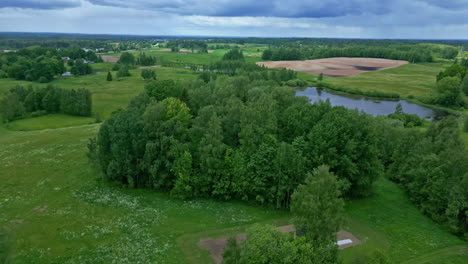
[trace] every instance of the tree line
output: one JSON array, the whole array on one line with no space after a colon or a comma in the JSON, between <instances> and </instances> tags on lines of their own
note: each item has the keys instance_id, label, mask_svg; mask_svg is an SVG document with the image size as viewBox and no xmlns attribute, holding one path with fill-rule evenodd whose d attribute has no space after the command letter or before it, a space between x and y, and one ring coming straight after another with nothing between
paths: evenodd
<instances>
[{"instance_id":1,"label":"tree line","mask_svg":"<svg viewBox=\"0 0 468 264\"><path fill-rule=\"evenodd\" d=\"M71 72L76 75L92 74L92 67L84 61L99 61L103 60L92 51L88 51L78 48L67 48L63 49L49 48L44 48L36 46L18 50L17 52L0 53L0 78L14 78L18 80L37 81L43 83L50 82L57 75L64 73L66 69L62 57L69 57L68 63L71 68Z\"/></svg>"},{"instance_id":2,"label":"tree line","mask_svg":"<svg viewBox=\"0 0 468 264\"><path fill-rule=\"evenodd\" d=\"M437 81L435 87L434 92L427 102L440 105L447 107L457 108L461 107L468 108L468 60L465 59L458 62L456 62L439 73L436 77Z\"/></svg>"},{"instance_id":3,"label":"tree line","mask_svg":"<svg viewBox=\"0 0 468 264\"><path fill-rule=\"evenodd\" d=\"M271 60L275 61L286 60L298 60L315 59L337 57L358 57L381 58L408 61L412 63L421 62L432 62L434 58L432 54L431 49L424 46L412 45L400 45L384 47L379 46L349 45L344 47L318 46L300 46L284 47L286 46L271 48L263 51L262 58L264 60ZM456 56L458 53L456 48L453 49L457 52L452 56Z\"/></svg>"},{"instance_id":4,"label":"tree line","mask_svg":"<svg viewBox=\"0 0 468 264\"><path fill-rule=\"evenodd\" d=\"M3 117L4 121L10 121L22 118L28 116L37 116L52 113L61 113L78 116L91 116L92 102L92 97L90 91L84 88L76 89L65 89L49 85L46 87L34 87L30 86L26 88L19 85L11 89L1 98L0 105L0 112Z\"/></svg>"}]
</instances>

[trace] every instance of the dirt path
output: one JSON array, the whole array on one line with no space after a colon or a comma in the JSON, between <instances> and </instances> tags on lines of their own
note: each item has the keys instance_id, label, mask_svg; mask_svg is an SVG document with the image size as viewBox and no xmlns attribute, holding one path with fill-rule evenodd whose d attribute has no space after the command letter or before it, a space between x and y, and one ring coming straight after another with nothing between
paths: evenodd
<instances>
[{"instance_id":1,"label":"dirt path","mask_svg":"<svg viewBox=\"0 0 468 264\"><path fill-rule=\"evenodd\" d=\"M220 264L223 260L222 254L229 238L230 237L223 237L219 238L209 238L203 239L198 242L198 246L202 248L207 249L210 253L215 263ZM338 246L339 249L342 249L350 247L363 243L358 239L351 233L345 230L341 230L336 234L337 240L337 244L344 243ZM296 231L293 225L279 226L278 229L284 233L291 233ZM241 243L247 239L246 234L241 233L236 235L235 236L237 243Z\"/></svg>"},{"instance_id":2,"label":"dirt path","mask_svg":"<svg viewBox=\"0 0 468 264\"><path fill-rule=\"evenodd\" d=\"M337 58L331 58L300 61L279 61L257 62L258 65L262 65L271 68L286 68L297 71L316 75L323 73L325 76L336 77L352 76L360 73L397 67L408 63L407 61L371 58L357 58L339 57Z\"/></svg>"}]
</instances>

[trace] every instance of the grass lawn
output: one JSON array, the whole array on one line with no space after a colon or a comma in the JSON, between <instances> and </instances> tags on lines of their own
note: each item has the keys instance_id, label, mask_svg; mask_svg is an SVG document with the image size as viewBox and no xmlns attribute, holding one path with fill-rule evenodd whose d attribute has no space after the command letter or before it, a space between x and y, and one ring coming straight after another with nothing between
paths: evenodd
<instances>
[{"instance_id":1,"label":"grass lawn","mask_svg":"<svg viewBox=\"0 0 468 264\"><path fill-rule=\"evenodd\" d=\"M109 82L106 80L107 72L76 77L57 77L50 84L69 89L86 88L91 91L93 98L93 113L100 113L102 119L109 117L111 113L120 108L125 108L130 100L136 95L142 91L146 81L140 77L141 70L134 69L129 71L132 76L119 79L116 76L116 71L112 72L114 80ZM197 78L198 73L191 70L187 70L179 68L174 68L164 67L155 69L158 79L171 79L183 81ZM49 85L31 82L14 80L15 79L0 79L0 95L6 92L18 84L22 85L44 86Z\"/></svg>"},{"instance_id":2,"label":"grass lawn","mask_svg":"<svg viewBox=\"0 0 468 264\"><path fill-rule=\"evenodd\" d=\"M408 64L395 68L372 72L368 72L348 77L325 77L323 81L348 88L352 88L365 91L378 91L390 93L396 93L405 98L412 96L420 98L430 95L435 84L437 74L449 64L444 63L420 63L416 64Z\"/></svg>"},{"instance_id":3,"label":"grass lawn","mask_svg":"<svg viewBox=\"0 0 468 264\"><path fill-rule=\"evenodd\" d=\"M11 122L6 125L7 128L11 130L26 131L35 130L52 129L66 127L77 126L89 124L94 123L95 119L91 117L84 117L72 116L61 114L51 114L48 115L37 117L22 119Z\"/></svg>"},{"instance_id":4,"label":"grass lawn","mask_svg":"<svg viewBox=\"0 0 468 264\"><path fill-rule=\"evenodd\" d=\"M120 263L150 262L169 263L207 263L211 261L207 251L198 248L196 244L200 238L224 236L244 232L249 225L260 222L281 225L289 223L287 212L253 206L238 202L221 202L203 199L187 201L173 199L169 195L149 190L132 190L99 182L99 173L86 162L86 146L88 139L96 134L99 124L85 126L39 131L11 131L5 134L0 133L0 180L2 184L0 191L0 241L8 241L0 251L7 252L10 263L109 263L116 259ZM366 243L360 246L343 250L340 254L346 263L351 263L358 254L372 252L376 247L386 251L395 262L426 263L459 263L466 258L467 244L448 233L419 213L406 198L403 192L394 184L382 179L377 182L375 195L366 199L347 202L347 223L344 227Z\"/></svg>"},{"instance_id":5,"label":"grass lawn","mask_svg":"<svg viewBox=\"0 0 468 264\"><path fill-rule=\"evenodd\" d=\"M285 217L285 212L256 207L236 202L219 202L208 200L183 201L174 199L167 195L149 190L131 190L99 183L99 174L88 165L85 153L88 139L96 134L99 125L94 125L43 131L13 132L0 136L0 180L2 184L0 191L0 243L7 241L0 250L0 254L8 249L9 263L113 263L155 263L188 263L177 241L181 235L227 228L259 222L270 222L276 219Z\"/></svg>"}]
</instances>

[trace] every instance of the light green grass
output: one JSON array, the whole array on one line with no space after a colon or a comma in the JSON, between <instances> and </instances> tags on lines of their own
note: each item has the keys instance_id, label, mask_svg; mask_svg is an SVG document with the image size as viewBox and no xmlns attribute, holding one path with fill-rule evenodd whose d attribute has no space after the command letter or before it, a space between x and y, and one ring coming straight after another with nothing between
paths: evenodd
<instances>
[{"instance_id":1,"label":"light green grass","mask_svg":"<svg viewBox=\"0 0 468 264\"><path fill-rule=\"evenodd\" d=\"M436 75L448 65L443 63L422 63L418 64L408 64L395 68L372 72L368 72L348 77L325 77L323 81L348 88L358 89L364 91L379 91L389 93L396 93L405 98L412 96L419 98L428 97L433 91L436 80Z\"/></svg>"},{"instance_id":2,"label":"light green grass","mask_svg":"<svg viewBox=\"0 0 468 264\"><path fill-rule=\"evenodd\" d=\"M9 246L8 256L10 263L112 263L127 263L124 258L130 258L129 263L188 263L177 241L181 235L227 228L259 222L270 222L275 219L284 218L285 212L256 207L236 202L219 202L203 199L188 201L174 199L167 195L148 190L131 190L96 182L100 175L89 166L85 155L87 140L96 134L99 125L29 132L15 132L0 137L0 180L2 184L0 191L0 230L4 230L8 236Z\"/></svg>"},{"instance_id":3,"label":"light green grass","mask_svg":"<svg viewBox=\"0 0 468 264\"><path fill-rule=\"evenodd\" d=\"M131 99L142 91L146 82L140 75L141 69L129 70L132 76L119 79L116 76L116 71L112 72L114 80L109 82L106 80L107 72L97 74L74 77L56 77L50 84L63 88L70 89L85 88L91 91L93 98L93 113L100 113L102 118L107 118L113 112L120 108L125 108ZM178 68L162 67L164 68L155 68L158 79L171 79L183 81L197 78L197 72ZM44 86L48 84L43 84L16 80L12 79L0 79L0 95L6 92L18 84L23 85Z\"/></svg>"},{"instance_id":4,"label":"light green grass","mask_svg":"<svg viewBox=\"0 0 468 264\"><path fill-rule=\"evenodd\" d=\"M88 164L85 156L87 140L96 134L99 124L61 129L23 132L13 131L0 135L0 180L2 184L0 191L0 227L8 236L8 255L10 263L107 263L130 256L133 261L168 263L207 263L211 261L208 253L197 246L199 239L209 237L218 237L244 232L249 225L258 222L262 223L287 224L290 215L286 212L252 206L237 202L220 202L202 199L189 201L181 201L151 190L131 190L98 182L99 173ZM351 263L357 255L370 253L376 248L384 250L394 262L424 263L458 263L465 258L467 244L447 232L418 212L396 185L381 178L376 184L375 195L365 199L347 202L347 221L344 227L365 242L360 246L347 249L340 253L346 264Z\"/></svg>"},{"instance_id":5,"label":"light green grass","mask_svg":"<svg viewBox=\"0 0 468 264\"><path fill-rule=\"evenodd\" d=\"M43 116L17 120L6 124L6 127L11 130L24 131L36 130L51 129L66 127L85 125L87 124L94 123L95 119L90 117L84 117L72 116L61 114L52 114Z\"/></svg>"},{"instance_id":6,"label":"light green grass","mask_svg":"<svg viewBox=\"0 0 468 264\"><path fill-rule=\"evenodd\" d=\"M419 263L459 263L460 259L467 258L468 244L452 235L418 211L408 199L403 191L395 184L385 179L379 179L375 186L375 194L369 198L347 202L346 209L348 221L345 227L355 234L358 238L366 242L362 245L344 250L342 254L347 263L351 263L353 259L362 254L370 254L375 248L379 248L388 254L393 263L400 263L405 262L418 264ZM441 254L432 254L437 250Z\"/></svg>"}]
</instances>

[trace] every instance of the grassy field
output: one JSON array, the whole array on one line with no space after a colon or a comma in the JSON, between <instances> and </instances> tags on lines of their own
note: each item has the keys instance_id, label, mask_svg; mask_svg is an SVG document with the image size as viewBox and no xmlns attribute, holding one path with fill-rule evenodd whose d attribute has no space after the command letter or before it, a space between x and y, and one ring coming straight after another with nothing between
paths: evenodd
<instances>
[{"instance_id":1,"label":"grassy field","mask_svg":"<svg viewBox=\"0 0 468 264\"><path fill-rule=\"evenodd\" d=\"M165 194L147 190L132 190L100 182L100 174L87 163L86 146L88 139L96 134L100 124L75 127L37 131L11 131L0 134L0 180L2 184L0 191L0 229L3 233L0 237L10 249L0 249L0 254L8 253L9 263L110 263L114 261L121 263L151 262L166 263L207 263L211 261L207 252L198 248L196 244L201 238L225 236L242 232L250 225L257 222L281 225L288 223L289 213L236 202L220 202L209 200L180 201ZM341 251L345 263L351 263L359 254L371 252L377 248L384 250L395 262L422 263L461 263L466 259L467 244L443 230L439 226L420 214L409 202L402 191L394 183L381 179L377 184L374 195L370 198L348 202L346 228L363 241L363 245Z\"/></svg>"},{"instance_id":2,"label":"grassy field","mask_svg":"<svg viewBox=\"0 0 468 264\"><path fill-rule=\"evenodd\" d=\"M418 64L408 64L395 68L383 70L375 72L369 72L349 77L325 77L323 81L348 88L358 89L365 91L379 91L389 93L396 93L405 98L411 97L420 98L429 96L434 88L437 74L448 65L444 63L422 63Z\"/></svg>"},{"instance_id":3,"label":"grassy field","mask_svg":"<svg viewBox=\"0 0 468 264\"><path fill-rule=\"evenodd\" d=\"M5 125L5 127L11 130L22 131L40 130L47 129L52 129L66 127L85 125L90 124L95 122L95 119L90 117L84 117L72 116L61 114L52 114L38 117L22 119L11 122Z\"/></svg>"},{"instance_id":4,"label":"grassy field","mask_svg":"<svg viewBox=\"0 0 468 264\"><path fill-rule=\"evenodd\" d=\"M223 202L203 199L184 201L175 199L166 194L148 190L134 190L102 182L98 171L88 164L86 156L87 140L97 134L100 124L93 124L94 118L71 117L57 114L15 121L0 127L0 226L0 263L5 259L11 263L211 263L208 252L199 248L196 244L201 238L226 236L243 232L253 223L271 223L279 225L289 224L289 213L238 202ZM375 185L375 194L367 199L347 201L345 228L363 241L362 245L342 250L340 255L345 263L359 263L359 257L379 249L387 253L394 263L465 264L468 257L468 244L449 233L420 213L409 201L402 190L393 183L381 178ZM94 69L105 73L76 77L59 77L51 83L64 88L89 88L93 94L93 113L99 113L103 119L119 108L124 108L133 96L142 91L145 82L140 76L140 70L131 70L132 76L117 80L113 71L114 81L106 82L106 71L112 67L111 63L94 64ZM341 78L325 78L329 82L362 89L377 89L399 93L403 96L425 96L432 86L436 75L443 65L439 63L429 64L412 64L393 69ZM197 77L195 72L178 68L155 68L159 79L191 80ZM220 59L224 51L218 50L211 54L183 54L164 53L186 61L207 62ZM27 85L32 83L0 78L0 95L17 84ZM256 57L258 46L247 47ZM468 133L463 133L463 139L468 142ZM150 51L158 54L164 52Z\"/></svg>"},{"instance_id":5,"label":"grassy field","mask_svg":"<svg viewBox=\"0 0 468 264\"><path fill-rule=\"evenodd\" d=\"M143 52L147 55L152 56L158 56L159 60L163 60L166 62L184 63L191 64L210 64L221 60L224 54L230 50L226 49L219 49L215 50L211 53L202 53L180 52L172 52L162 51L161 52L162 48L155 48L139 51L132 51L130 52L137 56L139 53ZM265 45L239 45L243 51L244 55L246 61L251 62L256 62L261 61L261 57L263 50L267 48ZM106 55L119 57L122 53L111 53ZM99 64L97 69L101 67ZM106 69L104 66L102 69Z\"/></svg>"},{"instance_id":6,"label":"grassy field","mask_svg":"<svg viewBox=\"0 0 468 264\"><path fill-rule=\"evenodd\" d=\"M98 112L103 119L109 117L111 113L120 108L125 108L132 97L133 97L142 91L146 81L140 76L141 70L134 69L129 71L132 76L118 79L114 70L113 74L114 80L110 82L106 81L107 72L97 74L74 77L59 77L48 83L56 86L69 89L86 88L91 91L93 98L93 116ZM165 67L163 68L155 68L158 79L176 79L182 81L189 80L197 78L197 73L193 71L179 68L173 68ZM20 81L12 79L0 79L0 95L6 92L17 84L24 85L44 86L49 84L42 84L24 81Z\"/></svg>"}]
</instances>

